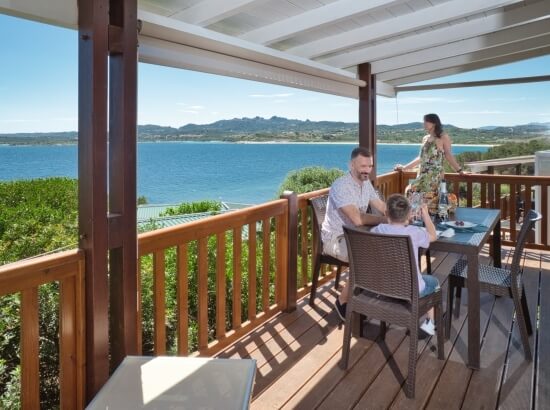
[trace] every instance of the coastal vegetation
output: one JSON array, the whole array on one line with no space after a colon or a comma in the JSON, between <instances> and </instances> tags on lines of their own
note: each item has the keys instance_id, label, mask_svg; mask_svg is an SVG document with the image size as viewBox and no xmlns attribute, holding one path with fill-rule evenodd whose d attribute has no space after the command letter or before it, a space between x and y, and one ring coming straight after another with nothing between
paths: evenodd
<instances>
[{"instance_id":1,"label":"coastal vegetation","mask_svg":"<svg viewBox=\"0 0 550 410\"><path fill-rule=\"evenodd\" d=\"M252 118L238 118L217 121L210 124L188 124L179 128L149 124L138 126L138 141L143 142L191 141L199 142L216 141L244 143L249 142L356 142L358 133L358 124L354 122L316 121L289 119L275 116L270 118L256 117ZM534 123L510 127L498 127L462 128L450 125L444 125L456 144L494 144L509 141L521 141L550 136L550 123ZM71 132L0 134L0 144L21 145L31 145L76 144L78 136L76 131ZM380 143L419 143L425 133L421 122L377 126L377 137Z\"/></svg>"}]
</instances>

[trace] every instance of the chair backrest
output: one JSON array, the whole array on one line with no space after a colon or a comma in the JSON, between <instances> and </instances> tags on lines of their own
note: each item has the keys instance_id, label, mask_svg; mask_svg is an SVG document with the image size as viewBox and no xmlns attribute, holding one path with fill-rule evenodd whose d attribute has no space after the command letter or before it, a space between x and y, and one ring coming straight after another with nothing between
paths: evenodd
<instances>
[{"instance_id":1,"label":"chair backrest","mask_svg":"<svg viewBox=\"0 0 550 410\"><path fill-rule=\"evenodd\" d=\"M313 225L313 233L316 240L314 244L314 252L322 252L323 246L322 247L321 229L323 222L325 218L328 200L328 195L322 195L317 197L309 199L309 203L312 209Z\"/></svg>"},{"instance_id":2,"label":"chair backrest","mask_svg":"<svg viewBox=\"0 0 550 410\"><path fill-rule=\"evenodd\" d=\"M522 226L517 237L514 253L510 270L511 270L511 274L512 284L517 286L518 282L517 278L521 271L520 267L523 254L528 235L533 228L536 222L542 220L542 215L538 212L534 210L530 210L524 217Z\"/></svg>"},{"instance_id":3,"label":"chair backrest","mask_svg":"<svg viewBox=\"0 0 550 410\"><path fill-rule=\"evenodd\" d=\"M406 235L389 235L369 232L363 229L345 226L344 231L348 248L348 255L350 263L350 283L352 291L357 287L377 294L414 303L418 301L418 284L417 267L410 237Z\"/></svg>"}]
</instances>

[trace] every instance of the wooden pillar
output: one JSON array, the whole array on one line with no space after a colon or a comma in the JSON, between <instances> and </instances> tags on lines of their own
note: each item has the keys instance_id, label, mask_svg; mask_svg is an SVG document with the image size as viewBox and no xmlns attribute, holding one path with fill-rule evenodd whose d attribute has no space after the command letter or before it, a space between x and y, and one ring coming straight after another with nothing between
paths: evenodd
<instances>
[{"instance_id":1,"label":"wooden pillar","mask_svg":"<svg viewBox=\"0 0 550 410\"><path fill-rule=\"evenodd\" d=\"M136 184L137 102L137 0L110 0L110 20L109 33L110 43L109 144L109 236L111 355L111 369L116 368L126 355L137 355L137 244L136 211L137 201Z\"/></svg>"},{"instance_id":2,"label":"wooden pillar","mask_svg":"<svg viewBox=\"0 0 550 410\"><path fill-rule=\"evenodd\" d=\"M79 131L78 154L79 196L79 220L80 246L85 252L86 312L86 397L89 402L109 377L109 353L115 366L125 355L135 353L136 301L136 184L135 180L136 134L137 7L136 0L78 0L79 48ZM109 315L114 325L109 335ZM108 266L111 270L109 288Z\"/></svg>"},{"instance_id":3,"label":"wooden pillar","mask_svg":"<svg viewBox=\"0 0 550 410\"><path fill-rule=\"evenodd\" d=\"M367 82L367 86L359 88L359 146L368 148L373 155L374 165L371 175L371 179L376 179L376 162L377 164L376 150L376 76L371 73L371 66L369 62L358 65L358 73L359 79Z\"/></svg>"},{"instance_id":4,"label":"wooden pillar","mask_svg":"<svg viewBox=\"0 0 550 410\"><path fill-rule=\"evenodd\" d=\"M287 232L288 236L287 241L287 250L288 254L287 261L287 270L286 297L287 303L285 311L290 312L296 310L297 292L297 272L298 250L298 201L297 194L291 191L284 191L281 198L288 200L288 225Z\"/></svg>"}]
</instances>

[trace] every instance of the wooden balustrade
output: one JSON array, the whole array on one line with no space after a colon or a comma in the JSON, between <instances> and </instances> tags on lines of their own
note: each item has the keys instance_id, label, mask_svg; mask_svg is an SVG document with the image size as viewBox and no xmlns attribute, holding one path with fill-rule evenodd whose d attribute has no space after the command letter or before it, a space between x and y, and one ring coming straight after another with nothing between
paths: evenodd
<instances>
[{"instance_id":1,"label":"wooden balustrade","mask_svg":"<svg viewBox=\"0 0 550 410\"><path fill-rule=\"evenodd\" d=\"M139 319L141 332L147 332L141 325L148 307L153 311L152 345L154 354L177 354L184 355L195 352L202 355L212 355L287 306L288 300L285 290L288 264L288 200L281 199L260 205L219 215L177 226L156 230L139 235L138 241L140 264L139 279ZM152 307L145 306L145 297L151 289L144 289L146 283L152 284ZM176 318L167 317L167 307L175 305ZM176 339L177 348L168 346L170 337ZM145 334L140 334L141 340L145 340ZM176 300L169 300L172 295Z\"/></svg>"},{"instance_id":2,"label":"wooden balustrade","mask_svg":"<svg viewBox=\"0 0 550 410\"><path fill-rule=\"evenodd\" d=\"M21 408L28 409L40 408L39 388L40 384L39 361L40 336L39 332L40 286L57 282L59 286L59 374L60 408L65 409L83 408L85 397L84 363L85 359L84 310L84 256L82 251L74 250L0 266L0 298L12 294L20 294L20 357L21 379Z\"/></svg>"}]
</instances>

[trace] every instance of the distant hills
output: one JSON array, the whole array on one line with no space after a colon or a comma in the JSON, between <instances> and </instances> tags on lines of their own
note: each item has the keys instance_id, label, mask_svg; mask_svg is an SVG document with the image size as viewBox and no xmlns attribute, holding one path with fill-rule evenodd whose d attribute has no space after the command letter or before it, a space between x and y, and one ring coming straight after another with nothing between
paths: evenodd
<instances>
[{"instance_id":1,"label":"distant hills","mask_svg":"<svg viewBox=\"0 0 550 410\"><path fill-rule=\"evenodd\" d=\"M177 128L150 124L138 126L138 140L143 142L170 141L216 141L239 142L286 142L290 141L303 142L341 142L357 140L358 124L349 122L297 120L274 116L270 118L255 117L251 118L238 118L217 121L210 124L190 124ZM450 124L444 126L456 143L496 143L500 141L521 140L545 137L550 137L550 123L531 123L512 127L488 126L470 129L460 128ZM77 143L77 131L68 132L0 134L0 144L58 144ZM380 142L419 142L424 134L422 122L393 125L377 125L377 135Z\"/></svg>"}]
</instances>

